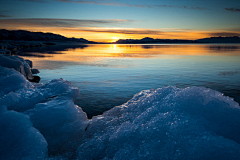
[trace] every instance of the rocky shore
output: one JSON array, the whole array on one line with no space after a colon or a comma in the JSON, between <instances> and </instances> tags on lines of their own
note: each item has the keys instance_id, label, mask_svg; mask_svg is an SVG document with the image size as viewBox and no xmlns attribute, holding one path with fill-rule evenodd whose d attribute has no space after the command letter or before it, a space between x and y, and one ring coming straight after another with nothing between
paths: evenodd
<instances>
[{"instance_id":1,"label":"rocky shore","mask_svg":"<svg viewBox=\"0 0 240 160\"><path fill-rule=\"evenodd\" d=\"M16 41L6 40L2 40L0 43L0 54L13 54L17 52L18 50L24 48L39 47L47 45L55 45L55 43L51 42L34 41Z\"/></svg>"}]
</instances>

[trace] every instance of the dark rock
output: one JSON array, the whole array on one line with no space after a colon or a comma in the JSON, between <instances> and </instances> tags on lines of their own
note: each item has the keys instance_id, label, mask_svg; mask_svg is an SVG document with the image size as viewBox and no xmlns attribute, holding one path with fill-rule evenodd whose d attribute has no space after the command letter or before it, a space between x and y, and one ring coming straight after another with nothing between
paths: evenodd
<instances>
[{"instance_id":1,"label":"dark rock","mask_svg":"<svg viewBox=\"0 0 240 160\"><path fill-rule=\"evenodd\" d=\"M40 73L38 69L31 69L32 74L36 74Z\"/></svg>"},{"instance_id":2,"label":"dark rock","mask_svg":"<svg viewBox=\"0 0 240 160\"><path fill-rule=\"evenodd\" d=\"M41 78L38 76L33 76L33 79L31 80L29 79L30 82L39 83L39 82Z\"/></svg>"},{"instance_id":3,"label":"dark rock","mask_svg":"<svg viewBox=\"0 0 240 160\"><path fill-rule=\"evenodd\" d=\"M54 43L50 42L46 42L42 44L49 45L57 45Z\"/></svg>"}]
</instances>

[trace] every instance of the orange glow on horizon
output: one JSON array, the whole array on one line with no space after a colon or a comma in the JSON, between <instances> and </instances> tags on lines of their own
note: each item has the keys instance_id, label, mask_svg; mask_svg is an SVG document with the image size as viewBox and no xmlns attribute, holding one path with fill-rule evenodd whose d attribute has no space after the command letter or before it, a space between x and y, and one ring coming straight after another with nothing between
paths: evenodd
<instances>
[{"instance_id":1,"label":"orange glow on horizon","mask_svg":"<svg viewBox=\"0 0 240 160\"><path fill-rule=\"evenodd\" d=\"M115 42L120 39L117 37L111 37L112 41L110 42Z\"/></svg>"},{"instance_id":2,"label":"orange glow on horizon","mask_svg":"<svg viewBox=\"0 0 240 160\"><path fill-rule=\"evenodd\" d=\"M128 28L123 29L117 28L110 29L106 28L76 28L68 29L64 28L42 27L34 27L18 26L14 27L10 26L6 26L5 29L12 30L26 30L36 32L49 32L62 35L63 36L71 38L72 37L78 38L82 38L86 39L90 41L101 42L115 42L120 39L141 39L145 37L150 37L156 39L180 39L193 40L210 37L215 33L219 33L234 34L240 35L239 31L234 32L223 30L206 31L196 30L170 30L162 29L165 31L158 30L158 32L156 33L150 29Z\"/></svg>"}]
</instances>

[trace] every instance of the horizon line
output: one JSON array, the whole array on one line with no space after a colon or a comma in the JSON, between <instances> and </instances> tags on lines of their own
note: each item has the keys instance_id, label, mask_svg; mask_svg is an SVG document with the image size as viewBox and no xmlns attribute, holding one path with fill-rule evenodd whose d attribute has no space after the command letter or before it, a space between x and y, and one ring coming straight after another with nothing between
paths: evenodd
<instances>
[{"instance_id":1,"label":"horizon line","mask_svg":"<svg viewBox=\"0 0 240 160\"><path fill-rule=\"evenodd\" d=\"M222 35L216 36L207 36L204 38L191 39L179 38L153 38L150 36L145 36L141 38L122 38L114 39L117 41L108 41L110 40L114 40L110 38L87 38L81 37L81 38L69 36L65 36L64 34L48 31L34 31L23 29L3 29L5 28L1 29L0 30L13 31L25 31L35 33L49 33L62 36L69 39L71 38L80 39L82 38L88 41L98 42L111 43L117 42L119 40L141 40L145 38L150 38L156 40L156 39L169 40L186 40L193 41L202 39L218 37L239 37L240 39L240 36L236 35L229 36L225 35L227 36L220 36Z\"/></svg>"}]
</instances>

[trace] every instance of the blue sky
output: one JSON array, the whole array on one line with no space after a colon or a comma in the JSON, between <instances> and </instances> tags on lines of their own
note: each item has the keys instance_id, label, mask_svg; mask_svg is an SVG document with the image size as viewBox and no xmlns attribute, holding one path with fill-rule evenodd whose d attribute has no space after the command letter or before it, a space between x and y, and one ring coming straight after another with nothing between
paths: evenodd
<instances>
[{"instance_id":1,"label":"blue sky","mask_svg":"<svg viewBox=\"0 0 240 160\"><path fill-rule=\"evenodd\" d=\"M204 37L218 34L224 36L235 35L239 36L240 28L240 0L234 0L161 0L1 0L0 17L1 28L10 29L24 29L34 31L41 31L58 33L67 36L83 37L89 39L111 39L111 37L128 38L137 38L148 35L157 38L174 37L184 39L184 32L186 36L185 39L193 39L197 37Z\"/></svg>"}]
</instances>

